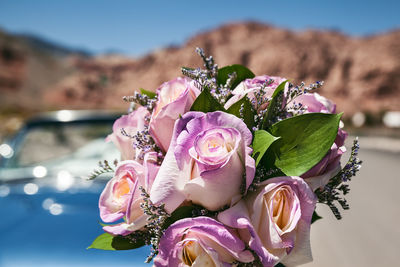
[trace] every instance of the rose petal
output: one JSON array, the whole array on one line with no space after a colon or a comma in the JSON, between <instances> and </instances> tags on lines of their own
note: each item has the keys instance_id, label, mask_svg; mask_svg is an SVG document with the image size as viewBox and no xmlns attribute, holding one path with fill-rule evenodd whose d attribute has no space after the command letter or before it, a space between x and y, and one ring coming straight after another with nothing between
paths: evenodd
<instances>
[{"instance_id":1,"label":"rose petal","mask_svg":"<svg viewBox=\"0 0 400 267\"><path fill-rule=\"evenodd\" d=\"M179 257L183 244L181 241L188 235L188 241L197 241L201 243L207 251L214 251L216 252L224 250L223 254L227 253L232 257L237 260L244 262L251 262L254 258L250 252L250 251L245 250L245 245L233 232L220 223L208 217L197 217L195 218L188 218L177 221L166 230L159 244L159 253L154 260L155 266L179 266L180 261ZM221 261L220 253L218 257L212 254L216 260Z\"/></svg>"},{"instance_id":2,"label":"rose petal","mask_svg":"<svg viewBox=\"0 0 400 267\"><path fill-rule=\"evenodd\" d=\"M158 146L164 151L168 150L173 133L175 122L179 117L189 111L195 99L201 92L195 87L193 81L187 78L181 78L180 77L162 84L157 90L159 100L155 109L153 112L150 123L150 133ZM175 97L177 93L179 97Z\"/></svg>"},{"instance_id":3,"label":"rose petal","mask_svg":"<svg viewBox=\"0 0 400 267\"><path fill-rule=\"evenodd\" d=\"M165 204L165 208L167 212L171 213L185 200L185 196L183 192L182 193L185 182L187 182L190 176L190 171L189 166L184 166L182 171L179 169L175 157L173 150L168 150L161 167L153 184L150 193L150 199L153 203L157 205L161 204Z\"/></svg>"},{"instance_id":4,"label":"rose petal","mask_svg":"<svg viewBox=\"0 0 400 267\"><path fill-rule=\"evenodd\" d=\"M200 177L197 177L189 181L187 181L183 191L186 193L186 198L191 200L195 203L200 204L210 210L217 210L223 207L225 204L230 203L231 199L238 195L240 196L240 189L243 179L242 179L244 168L239 156L235 153L230 159L224 167L214 170L202 172Z\"/></svg>"}]
</instances>

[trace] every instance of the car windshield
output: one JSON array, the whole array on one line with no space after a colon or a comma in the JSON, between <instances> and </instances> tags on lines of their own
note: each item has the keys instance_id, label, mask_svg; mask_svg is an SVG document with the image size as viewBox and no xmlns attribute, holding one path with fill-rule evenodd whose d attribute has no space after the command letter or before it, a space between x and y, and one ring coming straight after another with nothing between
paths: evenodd
<instances>
[{"instance_id":1,"label":"car windshield","mask_svg":"<svg viewBox=\"0 0 400 267\"><path fill-rule=\"evenodd\" d=\"M56 123L41 125L37 125L28 130L20 137L20 141L14 152L14 156L8 161L7 167L24 167L31 166L50 161L64 157L76 157L83 153L77 153L94 142L98 144L97 140L104 140L105 136L110 133L110 123L106 123L65 123L64 124Z\"/></svg>"},{"instance_id":2,"label":"car windshield","mask_svg":"<svg viewBox=\"0 0 400 267\"><path fill-rule=\"evenodd\" d=\"M23 178L40 178L40 177L56 175L61 171L66 171L70 174L77 177L86 176L97 167L99 160L104 159L108 160L112 162L119 157L118 152L113 144L105 142L105 137L112 132L113 119L105 120L90 119L90 120L64 122L60 121L51 121L37 122L27 125L14 139L8 146L9 150L7 155L3 156L1 164L0 173L1 180L11 180Z\"/></svg>"}]
</instances>

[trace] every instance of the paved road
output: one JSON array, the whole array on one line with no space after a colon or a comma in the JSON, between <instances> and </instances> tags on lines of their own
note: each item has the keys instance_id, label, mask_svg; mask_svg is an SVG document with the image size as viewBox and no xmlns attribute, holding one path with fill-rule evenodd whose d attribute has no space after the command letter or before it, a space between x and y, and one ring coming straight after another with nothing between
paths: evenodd
<instances>
[{"instance_id":1,"label":"paved road","mask_svg":"<svg viewBox=\"0 0 400 267\"><path fill-rule=\"evenodd\" d=\"M358 174L351 182L351 191L347 199L350 205L350 210L342 212L343 218L340 222L336 220L328 207L323 205L317 206L317 212L324 218L312 225L311 240L314 262L302 266L309 267L323 267L385 266L399 266L400 242L400 151L398 140L385 140L386 144L391 142L390 149L380 150L374 150L373 147L379 147L377 141L373 139L364 138L360 140L361 146L360 157L364 162L363 166Z\"/></svg>"}]
</instances>

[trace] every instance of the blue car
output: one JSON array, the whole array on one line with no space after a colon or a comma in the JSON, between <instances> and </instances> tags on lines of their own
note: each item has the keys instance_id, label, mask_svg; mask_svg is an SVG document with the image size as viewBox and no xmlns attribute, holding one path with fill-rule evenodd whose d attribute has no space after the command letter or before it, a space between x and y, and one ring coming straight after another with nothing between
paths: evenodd
<instances>
[{"instance_id":1,"label":"blue car","mask_svg":"<svg viewBox=\"0 0 400 267\"><path fill-rule=\"evenodd\" d=\"M106 159L111 162L119 157L119 153L111 143L107 143L103 140L112 130L113 121L120 115L95 111L73 111L64 110L45 114L31 120L11 139L0 145L0 267L43 266L150 266L152 265L143 263L149 251L146 247L133 251L106 251L86 249L96 237L103 232L99 223L98 198L110 176L104 175L92 181L83 178L96 168L99 160Z\"/></svg>"}]
</instances>

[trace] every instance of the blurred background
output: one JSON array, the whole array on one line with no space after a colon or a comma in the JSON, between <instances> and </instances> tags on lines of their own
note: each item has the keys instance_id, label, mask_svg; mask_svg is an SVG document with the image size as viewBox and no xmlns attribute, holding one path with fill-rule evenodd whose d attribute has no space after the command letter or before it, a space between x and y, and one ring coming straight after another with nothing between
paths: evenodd
<instances>
[{"instance_id":1,"label":"blurred background","mask_svg":"<svg viewBox=\"0 0 400 267\"><path fill-rule=\"evenodd\" d=\"M0 266L105 266L123 264L141 266L148 250L115 252L84 250L100 232L97 200L107 178L88 182L79 177L89 174L100 159L114 160L119 154L112 145L104 143L104 138L111 132L112 122L129 108L122 98L141 88L154 91L161 83L180 75L180 66L199 67L203 63L194 51L195 47L202 47L221 66L238 63L247 66L257 75L265 74L285 77L296 83L326 81L318 93L337 102L337 111L344 111L345 128L350 134L349 147L354 136L360 136L361 149L360 156L364 161L364 166L352 183L349 199L351 210L343 213L343 219L338 223L327 207L318 207L318 212L325 218L313 224L311 238L315 262L304 266L394 266L400 234L396 223L400 220L400 209L396 206L400 201L400 176L396 168L400 162L400 20L398 16L400 2L393 0L369 1L228 1L204 1L190 3L186 1L105 1L0 0L0 218Z\"/></svg>"}]
</instances>

